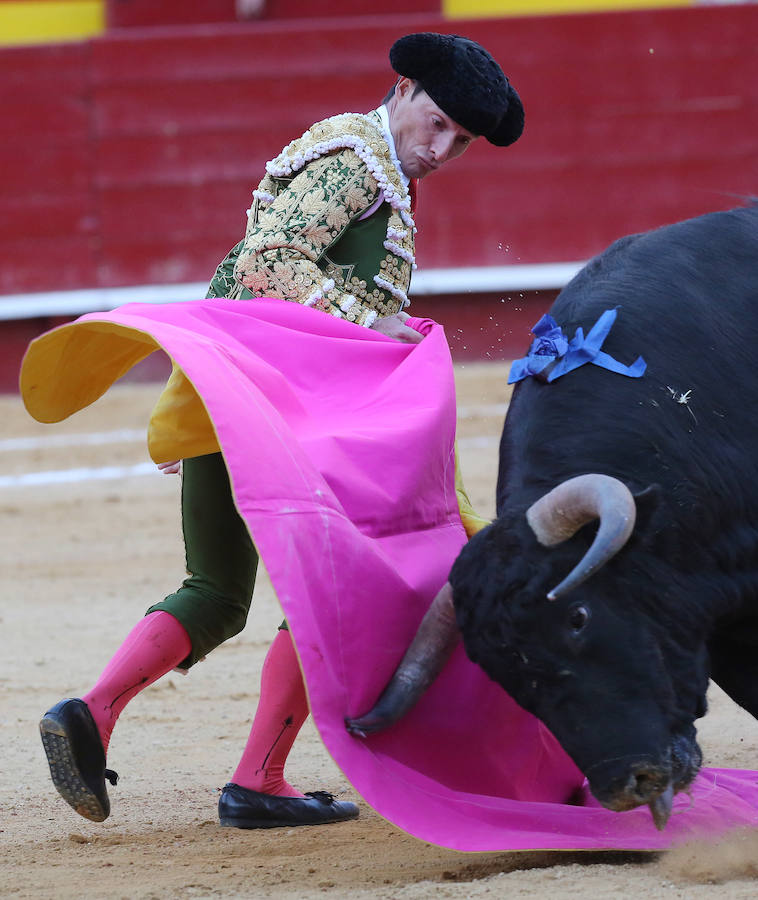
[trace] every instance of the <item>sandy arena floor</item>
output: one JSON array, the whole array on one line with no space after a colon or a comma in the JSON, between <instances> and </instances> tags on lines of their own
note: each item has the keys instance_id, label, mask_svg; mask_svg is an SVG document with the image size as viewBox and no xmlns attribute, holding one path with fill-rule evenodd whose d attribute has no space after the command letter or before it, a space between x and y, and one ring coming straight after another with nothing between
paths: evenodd
<instances>
[{"instance_id":1,"label":"sandy arena floor","mask_svg":"<svg viewBox=\"0 0 758 900\"><path fill-rule=\"evenodd\" d=\"M91 408L56 426L42 426L29 419L16 396L0 396L0 496L2 668L0 799L0 896L18 898L316 898L440 898L521 897L752 898L758 895L758 832L737 834L717 847L686 847L665 855L554 853L461 854L425 844L397 830L362 803L360 820L335 826L246 832L217 826L217 791L229 779L243 747L257 699L260 665L281 613L265 577L260 578L248 627L185 678L172 673L145 691L122 715L111 744L109 763L122 777L111 791L112 815L100 826L77 816L52 789L37 729L41 713L63 696L78 696L88 688L124 635L150 604L173 589L184 573L178 510L179 479L132 469L148 461L142 432L158 386L131 384L118 386ZM492 514L498 441L507 397L505 365L468 364L457 368L460 412L459 446L466 483L475 507ZM710 712L699 731L708 764L755 768L758 724L713 688ZM306 724L287 769L290 781L304 789L325 788L345 798L359 799L324 750L313 728ZM52 482L23 475L120 466L128 471L110 480L80 473L78 480Z\"/></svg>"}]
</instances>

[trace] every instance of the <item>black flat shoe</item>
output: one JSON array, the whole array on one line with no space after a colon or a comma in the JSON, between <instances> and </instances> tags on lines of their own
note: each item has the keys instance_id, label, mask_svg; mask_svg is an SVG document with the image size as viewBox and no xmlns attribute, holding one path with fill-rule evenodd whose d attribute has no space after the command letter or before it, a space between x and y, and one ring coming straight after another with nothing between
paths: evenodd
<instances>
[{"instance_id":1,"label":"black flat shoe","mask_svg":"<svg viewBox=\"0 0 758 900\"><path fill-rule=\"evenodd\" d=\"M325 824L354 819L359 816L359 809L354 803L336 800L332 795L324 791L308 792L304 798L278 796L257 792L229 782L223 789L218 804L220 825L248 829Z\"/></svg>"},{"instance_id":2,"label":"black flat shoe","mask_svg":"<svg viewBox=\"0 0 758 900\"><path fill-rule=\"evenodd\" d=\"M60 795L77 813L90 820L100 822L106 819L111 811L105 782L106 778L115 786L118 776L114 771L105 768L105 754L95 722L86 704L81 699L64 699L49 710L42 719L39 726L43 745L48 761L53 784Z\"/></svg>"}]
</instances>

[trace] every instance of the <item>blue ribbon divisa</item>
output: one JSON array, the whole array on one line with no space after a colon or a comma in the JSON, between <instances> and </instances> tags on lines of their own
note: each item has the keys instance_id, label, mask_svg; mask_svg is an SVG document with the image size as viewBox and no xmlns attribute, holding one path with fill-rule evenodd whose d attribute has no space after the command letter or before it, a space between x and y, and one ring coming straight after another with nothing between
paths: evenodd
<instances>
[{"instance_id":1,"label":"blue ribbon divisa","mask_svg":"<svg viewBox=\"0 0 758 900\"><path fill-rule=\"evenodd\" d=\"M530 376L537 376L541 380L550 382L587 363L592 363L616 373L630 377L641 377L646 369L646 362L640 356L631 366L625 366L600 349L617 316L617 309L610 309L603 313L585 338L582 327L577 328L573 339L569 341L553 318L545 313L532 329L535 338L527 356L512 363L508 379L509 385Z\"/></svg>"}]
</instances>

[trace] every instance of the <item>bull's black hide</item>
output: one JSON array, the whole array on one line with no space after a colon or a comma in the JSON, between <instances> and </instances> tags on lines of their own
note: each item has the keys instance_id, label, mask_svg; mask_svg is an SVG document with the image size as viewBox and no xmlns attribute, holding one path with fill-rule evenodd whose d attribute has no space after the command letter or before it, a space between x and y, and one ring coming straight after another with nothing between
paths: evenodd
<instances>
[{"instance_id":1,"label":"bull's black hide","mask_svg":"<svg viewBox=\"0 0 758 900\"><path fill-rule=\"evenodd\" d=\"M497 520L468 543L450 573L457 618L468 655L521 704L544 721L586 775L597 798L617 810L661 800L670 808L670 794L689 785L701 763L693 722L705 712L709 676L750 713L758 715L758 265L758 206L705 216L620 240L591 262L561 291L550 312L569 337L581 325L587 333L605 309L618 307L618 317L602 348L624 364L643 355L648 371L636 380L588 364L549 384L530 377L516 386L504 426L497 491ZM624 548L585 581L552 601L545 596L576 564L593 540L593 524L551 549L539 544L524 514L533 503L561 482L583 473L605 473L626 484L636 499L636 525Z\"/></svg>"}]
</instances>

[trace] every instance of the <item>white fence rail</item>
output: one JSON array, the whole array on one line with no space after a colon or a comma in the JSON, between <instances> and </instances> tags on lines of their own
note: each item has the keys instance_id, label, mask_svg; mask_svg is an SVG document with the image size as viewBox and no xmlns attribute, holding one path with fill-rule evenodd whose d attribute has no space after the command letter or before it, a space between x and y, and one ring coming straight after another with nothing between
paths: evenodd
<instances>
[{"instance_id":1,"label":"white fence rail","mask_svg":"<svg viewBox=\"0 0 758 900\"><path fill-rule=\"evenodd\" d=\"M77 316L88 312L109 310L127 303L140 302L160 303L200 299L206 295L207 282L169 285L152 285L43 292L0 296L0 320L27 319L54 316ZM576 274L584 263L578 262L544 264L419 270L413 276L411 296L544 290L560 289Z\"/></svg>"}]
</instances>

